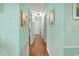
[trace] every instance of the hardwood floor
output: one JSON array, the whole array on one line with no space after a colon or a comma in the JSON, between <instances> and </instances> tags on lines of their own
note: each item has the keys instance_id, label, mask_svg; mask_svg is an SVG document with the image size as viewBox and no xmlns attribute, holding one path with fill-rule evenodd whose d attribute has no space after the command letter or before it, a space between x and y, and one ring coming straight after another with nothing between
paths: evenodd
<instances>
[{"instance_id":1,"label":"hardwood floor","mask_svg":"<svg viewBox=\"0 0 79 59\"><path fill-rule=\"evenodd\" d=\"M35 38L32 45L30 45L29 50L30 53L28 54L31 56L48 56L48 54L46 44L44 41L44 40L40 34L36 34L35 37Z\"/></svg>"}]
</instances>

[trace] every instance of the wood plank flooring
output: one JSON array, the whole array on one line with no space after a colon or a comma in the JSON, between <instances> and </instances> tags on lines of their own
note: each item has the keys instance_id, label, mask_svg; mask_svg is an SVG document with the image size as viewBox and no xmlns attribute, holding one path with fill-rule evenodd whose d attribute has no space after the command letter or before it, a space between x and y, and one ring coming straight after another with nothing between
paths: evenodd
<instances>
[{"instance_id":1,"label":"wood plank flooring","mask_svg":"<svg viewBox=\"0 0 79 59\"><path fill-rule=\"evenodd\" d=\"M35 38L32 45L29 46L29 53L30 51L29 55L32 56L48 56L48 54L46 44L44 41L44 40L40 34L36 34L35 37Z\"/></svg>"}]
</instances>

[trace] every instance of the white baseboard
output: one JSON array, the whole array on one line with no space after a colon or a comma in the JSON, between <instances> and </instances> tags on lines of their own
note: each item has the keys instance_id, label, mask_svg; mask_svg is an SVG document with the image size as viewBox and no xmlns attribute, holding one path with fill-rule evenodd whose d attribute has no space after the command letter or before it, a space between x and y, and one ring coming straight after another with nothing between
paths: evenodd
<instances>
[{"instance_id":1,"label":"white baseboard","mask_svg":"<svg viewBox=\"0 0 79 59\"><path fill-rule=\"evenodd\" d=\"M79 46L64 46L64 48L79 48Z\"/></svg>"}]
</instances>

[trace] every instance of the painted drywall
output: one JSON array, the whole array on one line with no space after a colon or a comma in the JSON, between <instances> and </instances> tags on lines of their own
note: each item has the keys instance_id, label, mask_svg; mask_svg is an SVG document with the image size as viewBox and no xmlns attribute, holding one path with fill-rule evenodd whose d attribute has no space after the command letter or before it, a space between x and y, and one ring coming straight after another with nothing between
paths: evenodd
<instances>
[{"instance_id":1,"label":"painted drywall","mask_svg":"<svg viewBox=\"0 0 79 59\"><path fill-rule=\"evenodd\" d=\"M0 3L0 12L2 12L4 8L4 4Z\"/></svg>"},{"instance_id":2,"label":"painted drywall","mask_svg":"<svg viewBox=\"0 0 79 59\"><path fill-rule=\"evenodd\" d=\"M64 33L65 31L65 35L64 46L79 46L79 20L73 19L73 4L69 3L65 4L64 5L64 14L65 12L64 17L64 21L65 19L64 24L64 28L65 26L64 30L65 29ZM79 55L79 48L64 48L64 55L67 56L72 56Z\"/></svg>"},{"instance_id":3,"label":"painted drywall","mask_svg":"<svg viewBox=\"0 0 79 59\"><path fill-rule=\"evenodd\" d=\"M79 45L79 20L77 20L73 19L73 11L72 4L70 3L66 3L68 4L64 4L64 10L65 14L64 15L65 19L64 17L65 22L64 20L65 26L65 36L64 45L69 46L69 45L72 46L70 45L77 46Z\"/></svg>"},{"instance_id":4,"label":"painted drywall","mask_svg":"<svg viewBox=\"0 0 79 59\"><path fill-rule=\"evenodd\" d=\"M48 12L50 10L55 8L55 27L51 27L49 24L49 21L46 22L48 22L47 27L48 27L47 30L47 42L49 55L58 56L59 56L63 55L64 45L64 24L63 26L64 22L64 4L48 4L46 11Z\"/></svg>"},{"instance_id":5,"label":"painted drywall","mask_svg":"<svg viewBox=\"0 0 79 59\"><path fill-rule=\"evenodd\" d=\"M0 13L0 55L5 56L3 55L7 56L10 55L8 56L12 55L10 56L18 56L19 54L19 4L3 4L3 8L2 6L0 9L2 8L2 11Z\"/></svg>"},{"instance_id":6,"label":"painted drywall","mask_svg":"<svg viewBox=\"0 0 79 59\"><path fill-rule=\"evenodd\" d=\"M79 48L65 48L64 51L64 55L67 56L79 56Z\"/></svg>"},{"instance_id":7,"label":"painted drywall","mask_svg":"<svg viewBox=\"0 0 79 59\"><path fill-rule=\"evenodd\" d=\"M28 20L27 18L26 27L24 29L21 25L21 11L26 12L28 13L28 9L29 5L27 4L23 4L25 3L21 4L20 5L20 19L19 24L20 36L20 52L19 50L20 54L21 55L25 55L25 50L24 50L27 45L28 43L29 45L29 35L28 24ZM26 51L26 53L27 53L27 52Z\"/></svg>"}]
</instances>

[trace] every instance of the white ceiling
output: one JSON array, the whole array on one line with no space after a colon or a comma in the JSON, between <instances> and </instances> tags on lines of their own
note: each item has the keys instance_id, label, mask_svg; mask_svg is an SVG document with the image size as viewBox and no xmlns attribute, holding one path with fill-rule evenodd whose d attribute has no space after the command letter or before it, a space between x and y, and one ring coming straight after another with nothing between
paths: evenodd
<instances>
[{"instance_id":1,"label":"white ceiling","mask_svg":"<svg viewBox=\"0 0 79 59\"><path fill-rule=\"evenodd\" d=\"M30 3L30 5L32 9L32 10L37 11L44 11L45 6L46 8L46 3Z\"/></svg>"}]
</instances>

